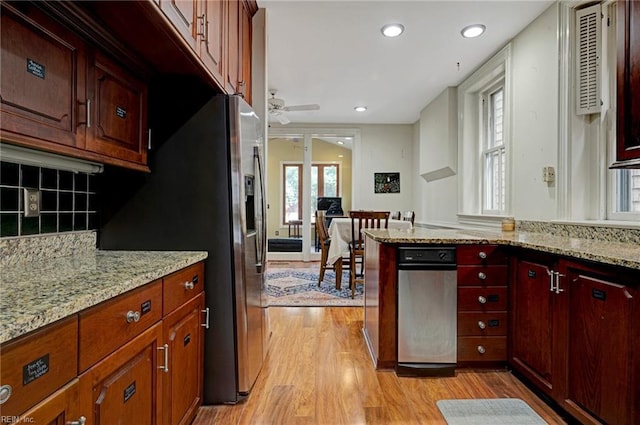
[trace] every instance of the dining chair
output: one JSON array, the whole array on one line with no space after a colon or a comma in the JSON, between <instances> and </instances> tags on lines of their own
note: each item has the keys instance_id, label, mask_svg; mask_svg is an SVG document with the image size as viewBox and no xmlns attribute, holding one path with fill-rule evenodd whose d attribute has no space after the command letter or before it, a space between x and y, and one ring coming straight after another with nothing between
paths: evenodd
<instances>
[{"instance_id":1,"label":"dining chair","mask_svg":"<svg viewBox=\"0 0 640 425\"><path fill-rule=\"evenodd\" d=\"M400 220L401 218L401 213L400 211L396 211L390 214L390 219Z\"/></svg>"},{"instance_id":2,"label":"dining chair","mask_svg":"<svg viewBox=\"0 0 640 425\"><path fill-rule=\"evenodd\" d=\"M350 211L351 225L351 241L349 245L350 253L349 264L350 262L350 270L349 281L353 299L355 295L355 290L357 283L364 283L364 237L362 233L362 229L377 228L388 228L388 222L391 211ZM360 273L356 275L356 264L360 263Z\"/></svg>"},{"instance_id":3,"label":"dining chair","mask_svg":"<svg viewBox=\"0 0 640 425\"><path fill-rule=\"evenodd\" d=\"M319 287L324 279L325 273L327 269L336 271L336 289L340 290L340 279L337 277L342 275L343 264L340 258L333 264L327 264L328 254L331 241L326 223L326 211L322 210L317 210L315 213L315 224L320 246L321 252L320 270L318 282Z\"/></svg>"},{"instance_id":4,"label":"dining chair","mask_svg":"<svg viewBox=\"0 0 640 425\"><path fill-rule=\"evenodd\" d=\"M412 226L413 226L415 218L415 212L413 211L404 211L401 216L401 219L405 221L410 221Z\"/></svg>"}]
</instances>

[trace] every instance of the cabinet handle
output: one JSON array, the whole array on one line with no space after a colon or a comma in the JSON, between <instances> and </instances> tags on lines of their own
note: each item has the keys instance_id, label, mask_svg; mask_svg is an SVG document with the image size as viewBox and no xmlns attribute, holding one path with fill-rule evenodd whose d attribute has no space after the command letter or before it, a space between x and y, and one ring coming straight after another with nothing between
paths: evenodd
<instances>
[{"instance_id":1,"label":"cabinet handle","mask_svg":"<svg viewBox=\"0 0 640 425\"><path fill-rule=\"evenodd\" d=\"M478 302L481 304L485 304L487 301L487 299L483 296L479 296L478 298Z\"/></svg>"},{"instance_id":2,"label":"cabinet handle","mask_svg":"<svg viewBox=\"0 0 640 425\"><path fill-rule=\"evenodd\" d=\"M482 251L481 250L478 254L479 258L484 260L485 258L486 260L487 256L486 252Z\"/></svg>"},{"instance_id":3,"label":"cabinet handle","mask_svg":"<svg viewBox=\"0 0 640 425\"><path fill-rule=\"evenodd\" d=\"M188 281L183 284L183 285L185 289L190 290L194 288L194 283L192 281Z\"/></svg>"},{"instance_id":4,"label":"cabinet handle","mask_svg":"<svg viewBox=\"0 0 640 425\"><path fill-rule=\"evenodd\" d=\"M550 281L550 292L554 292L555 290L555 272L548 269L547 270L548 275L549 273Z\"/></svg>"},{"instance_id":5,"label":"cabinet handle","mask_svg":"<svg viewBox=\"0 0 640 425\"><path fill-rule=\"evenodd\" d=\"M158 366L158 368L163 370L165 373L169 372L169 368L168 365L169 361L168 356L169 348L168 344L165 343L162 347L157 347L158 350L164 350L164 365Z\"/></svg>"},{"instance_id":6,"label":"cabinet handle","mask_svg":"<svg viewBox=\"0 0 640 425\"><path fill-rule=\"evenodd\" d=\"M150 151L151 149L151 130L149 127L148 132L148 139L147 150Z\"/></svg>"},{"instance_id":7,"label":"cabinet handle","mask_svg":"<svg viewBox=\"0 0 640 425\"><path fill-rule=\"evenodd\" d=\"M140 312L136 311L128 311L126 315L126 317L127 323L138 322L140 319Z\"/></svg>"},{"instance_id":8,"label":"cabinet handle","mask_svg":"<svg viewBox=\"0 0 640 425\"><path fill-rule=\"evenodd\" d=\"M483 346L479 345L477 348L478 353L483 354L487 351L486 350Z\"/></svg>"},{"instance_id":9,"label":"cabinet handle","mask_svg":"<svg viewBox=\"0 0 640 425\"><path fill-rule=\"evenodd\" d=\"M564 292L564 289L561 289L560 286L560 277L564 277L566 275L559 273L561 272L555 272L555 276L556 284L555 293L557 294L561 294L559 293Z\"/></svg>"},{"instance_id":10,"label":"cabinet handle","mask_svg":"<svg viewBox=\"0 0 640 425\"><path fill-rule=\"evenodd\" d=\"M91 128L91 100L89 99L87 99L86 104L86 128Z\"/></svg>"},{"instance_id":11,"label":"cabinet handle","mask_svg":"<svg viewBox=\"0 0 640 425\"><path fill-rule=\"evenodd\" d=\"M484 272L479 272L478 274L478 278L481 280L485 280L487 276L486 275Z\"/></svg>"},{"instance_id":12,"label":"cabinet handle","mask_svg":"<svg viewBox=\"0 0 640 425\"><path fill-rule=\"evenodd\" d=\"M201 16L197 16L197 19L199 23L198 26L198 31L196 35L202 37L202 41L207 42L206 34L206 30L207 22L205 19L207 15L203 14Z\"/></svg>"},{"instance_id":13,"label":"cabinet handle","mask_svg":"<svg viewBox=\"0 0 640 425\"><path fill-rule=\"evenodd\" d=\"M205 313L205 320L203 324L200 325L206 328L204 329L209 329L210 313L210 311L208 307L203 310L200 311L203 313Z\"/></svg>"},{"instance_id":14,"label":"cabinet handle","mask_svg":"<svg viewBox=\"0 0 640 425\"><path fill-rule=\"evenodd\" d=\"M86 417L82 416L80 416L77 421L69 421L65 423L68 425L85 425L86 419Z\"/></svg>"},{"instance_id":15,"label":"cabinet handle","mask_svg":"<svg viewBox=\"0 0 640 425\"><path fill-rule=\"evenodd\" d=\"M481 329L485 329L486 327L486 323L482 321L478 321L478 327Z\"/></svg>"}]
</instances>

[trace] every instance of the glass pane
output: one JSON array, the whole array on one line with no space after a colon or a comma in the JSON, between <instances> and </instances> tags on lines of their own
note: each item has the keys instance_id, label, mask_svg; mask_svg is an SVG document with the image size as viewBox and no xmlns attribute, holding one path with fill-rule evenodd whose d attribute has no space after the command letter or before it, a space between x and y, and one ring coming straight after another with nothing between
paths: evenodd
<instances>
[{"instance_id":1,"label":"glass pane","mask_svg":"<svg viewBox=\"0 0 640 425\"><path fill-rule=\"evenodd\" d=\"M310 201L312 218L312 223L315 219L315 212L317 208L318 188L318 166L312 164L311 173L311 197Z\"/></svg>"},{"instance_id":2,"label":"glass pane","mask_svg":"<svg viewBox=\"0 0 640 425\"><path fill-rule=\"evenodd\" d=\"M616 212L640 212L640 170L632 170L616 170Z\"/></svg>"},{"instance_id":3,"label":"glass pane","mask_svg":"<svg viewBox=\"0 0 640 425\"><path fill-rule=\"evenodd\" d=\"M504 144L503 131L503 89L500 89L490 95L490 133L488 143L488 148L499 146Z\"/></svg>"},{"instance_id":4,"label":"glass pane","mask_svg":"<svg viewBox=\"0 0 640 425\"><path fill-rule=\"evenodd\" d=\"M331 165L323 167L324 184L323 191L323 196L336 197L338 196L338 169L337 165Z\"/></svg>"},{"instance_id":5,"label":"glass pane","mask_svg":"<svg viewBox=\"0 0 640 425\"><path fill-rule=\"evenodd\" d=\"M299 220L299 208L301 200L299 197L300 189L300 167L296 165L290 166L285 166L285 209L284 214L286 223L290 220Z\"/></svg>"},{"instance_id":6,"label":"glass pane","mask_svg":"<svg viewBox=\"0 0 640 425\"><path fill-rule=\"evenodd\" d=\"M487 210L500 212L505 210L505 199L504 195L506 190L505 165L505 160L504 149L493 151L485 154L484 209Z\"/></svg>"}]
</instances>

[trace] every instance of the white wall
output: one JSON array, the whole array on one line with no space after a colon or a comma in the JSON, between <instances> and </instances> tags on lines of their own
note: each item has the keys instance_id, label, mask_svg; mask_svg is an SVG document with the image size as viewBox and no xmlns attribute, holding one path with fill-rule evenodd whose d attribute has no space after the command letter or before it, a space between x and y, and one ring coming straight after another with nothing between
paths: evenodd
<instances>
[{"instance_id":1,"label":"white wall","mask_svg":"<svg viewBox=\"0 0 640 425\"><path fill-rule=\"evenodd\" d=\"M353 180L353 209L370 209L396 211L414 210L413 189L414 178L417 174L417 168L413 168L413 125L360 125L361 135L360 144L354 147L354 170L357 170ZM400 172L400 193L394 194L387 193L383 194L374 194L374 172Z\"/></svg>"},{"instance_id":2,"label":"white wall","mask_svg":"<svg viewBox=\"0 0 640 425\"><path fill-rule=\"evenodd\" d=\"M557 210L557 193L555 184L548 184L542 181L542 170L544 166L553 166L558 169L557 153L558 149L558 80L559 76L557 35L558 29L558 7L554 4L516 37L512 43L513 92L512 133L511 203L513 216L517 219L543 220L555 218Z\"/></svg>"}]
</instances>

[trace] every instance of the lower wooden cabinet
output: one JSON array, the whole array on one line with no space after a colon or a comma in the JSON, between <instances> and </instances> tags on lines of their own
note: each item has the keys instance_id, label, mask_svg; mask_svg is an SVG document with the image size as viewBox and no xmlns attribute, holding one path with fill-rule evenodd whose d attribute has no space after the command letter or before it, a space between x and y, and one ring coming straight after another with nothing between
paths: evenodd
<instances>
[{"instance_id":1,"label":"lower wooden cabinet","mask_svg":"<svg viewBox=\"0 0 640 425\"><path fill-rule=\"evenodd\" d=\"M181 425L188 424L193 420L202 401L203 381L203 354L204 332L202 317L204 306L204 292L200 294L165 317L163 321L164 333L164 342L168 348L168 373L164 376L163 393L164 418L163 425Z\"/></svg>"},{"instance_id":2,"label":"lower wooden cabinet","mask_svg":"<svg viewBox=\"0 0 640 425\"><path fill-rule=\"evenodd\" d=\"M33 408L29 410L13 423L52 424L76 424L80 425L87 412L83 412L78 404L79 382L77 378L67 385ZM2 422L5 423L4 416Z\"/></svg>"},{"instance_id":3,"label":"lower wooden cabinet","mask_svg":"<svg viewBox=\"0 0 640 425\"><path fill-rule=\"evenodd\" d=\"M106 425L124 423L143 425L154 425L160 423L162 408L162 398L160 394L167 364L167 351L162 342L162 323L157 323L101 361L80 376L80 402L81 410L87 413L87 422L93 425Z\"/></svg>"},{"instance_id":4,"label":"lower wooden cabinet","mask_svg":"<svg viewBox=\"0 0 640 425\"><path fill-rule=\"evenodd\" d=\"M640 273L619 268L567 260L551 255L519 253L515 261L514 281L510 290L511 298L509 364L540 390L547 394L576 419L585 424L601 423L627 425L640 423L640 363L637 359L640 348L640 324L638 320L638 286L640 282Z\"/></svg>"}]
</instances>

